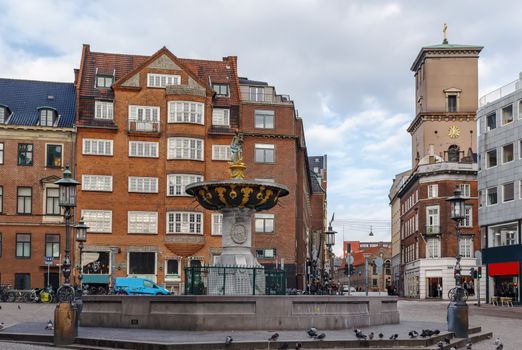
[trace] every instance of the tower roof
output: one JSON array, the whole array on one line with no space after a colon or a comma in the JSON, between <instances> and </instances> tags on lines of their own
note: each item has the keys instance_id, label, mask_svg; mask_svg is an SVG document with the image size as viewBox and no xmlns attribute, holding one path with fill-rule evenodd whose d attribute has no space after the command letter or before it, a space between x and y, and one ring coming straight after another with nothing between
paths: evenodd
<instances>
[{"instance_id":1,"label":"tower roof","mask_svg":"<svg viewBox=\"0 0 522 350\"><path fill-rule=\"evenodd\" d=\"M425 58L430 57L453 57L451 58L460 57L477 57L483 48L483 46L473 45L451 44L444 42L441 44L431 45L422 47L419 53L413 63L410 69L415 72L417 71L420 65L424 62Z\"/></svg>"}]
</instances>

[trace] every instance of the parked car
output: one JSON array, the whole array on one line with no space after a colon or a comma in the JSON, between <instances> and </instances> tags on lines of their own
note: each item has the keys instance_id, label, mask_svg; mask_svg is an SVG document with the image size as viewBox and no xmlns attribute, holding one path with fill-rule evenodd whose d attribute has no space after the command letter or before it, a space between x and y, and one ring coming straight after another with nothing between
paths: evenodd
<instances>
[{"instance_id":1,"label":"parked car","mask_svg":"<svg viewBox=\"0 0 522 350\"><path fill-rule=\"evenodd\" d=\"M123 294L132 295L168 295L171 293L167 290L159 286L155 283L149 280L144 278L132 277L117 277L115 280L115 291L119 292Z\"/></svg>"},{"instance_id":2,"label":"parked car","mask_svg":"<svg viewBox=\"0 0 522 350\"><path fill-rule=\"evenodd\" d=\"M351 291L349 292L352 293L356 292L356 290L354 287L350 287L350 289L348 285L343 285L343 286L342 290L344 295L347 295L349 290Z\"/></svg>"}]
</instances>

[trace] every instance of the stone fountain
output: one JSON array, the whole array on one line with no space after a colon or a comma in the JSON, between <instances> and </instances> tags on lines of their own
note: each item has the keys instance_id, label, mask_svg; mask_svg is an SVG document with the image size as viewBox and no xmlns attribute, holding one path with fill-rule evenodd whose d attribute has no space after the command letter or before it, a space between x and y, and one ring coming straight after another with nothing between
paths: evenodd
<instances>
[{"instance_id":1,"label":"stone fountain","mask_svg":"<svg viewBox=\"0 0 522 350\"><path fill-rule=\"evenodd\" d=\"M255 212L271 209L278 203L279 198L288 195L288 190L285 186L274 183L246 180L244 173L246 168L243 162L242 153L243 135L236 132L231 144L231 160L229 167L231 180L224 180L200 182L191 184L186 187L186 192L196 198L200 205L209 210L218 211L223 214L222 235L222 254L217 258L214 266L235 266L263 268L252 253L252 217ZM237 270L228 274L227 279L233 290L227 289L231 295L253 295L252 285L256 286L255 294L264 294L264 288L265 278L263 273L254 275L245 270ZM224 288L222 279L209 277L208 291L210 295L222 294L219 292ZM256 278L255 283L249 283L245 280ZM219 273L213 269L208 273Z\"/></svg>"}]
</instances>

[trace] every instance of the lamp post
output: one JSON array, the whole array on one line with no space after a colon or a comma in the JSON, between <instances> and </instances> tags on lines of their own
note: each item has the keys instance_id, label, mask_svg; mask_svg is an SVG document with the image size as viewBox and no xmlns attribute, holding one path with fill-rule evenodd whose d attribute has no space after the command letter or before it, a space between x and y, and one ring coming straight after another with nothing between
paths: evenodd
<instances>
[{"instance_id":1,"label":"lamp post","mask_svg":"<svg viewBox=\"0 0 522 350\"><path fill-rule=\"evenodd\" d=\"M328 246L329 252L330 258L329 256L330 264L330 274L331 278L333 278L334 268L333 257L333 253L332 248L335 244L335 237L336 231L332 230L331 221L329 227L328 225L328 229L325 233L326 239L326 245Z\"/></svg>"},{"instance_id":2,"label":"lamp post","mask_svg":"<svg viewBox=\"0 0 522 350\"><path fill-rule=\"evenodd\" d=\"M469 322L468 317L467 292L462 288L461 273L461 267L460 262L461 258L460 251L460 226L465 217L465 198L461 197L461 190L457 187L454 192L454 196L447 199L450 204L450 218L455 221L457 244L456 263L454 268L455 286L449 293L450 303L448 307L448 330L454 332L456 337L463 338L467 338Z\"/></svg>"},{"instance_id":3,"label":"lamp post","mask_svg":"<svg viewBox=\"0 0 522 350\"><path fill-rule=\"evenodd\" d=\"M368 295L368 260L371 256L371 254L369 253L363 253L363 256L365 260L365 293L367 297Z\"/></svg>"},{"instance_id":4,"label":"lamp post","mask_svg":"<svg viewBox=\"0 0 522 350\"><path fill-rule=\"evenodd\" d=\"M65 225L66 233L65 256L62 265L62 271L64 279L64 283L59 289L57 294L59 302L71 302L74 297L74 289L70 286L71 263L70 251L71 247L71 238L70 227L71 209L76 206L76 186L80 183L72 178L72 174L68 166L67 166L63 174L63 178L55 182L55 184L59 185L59 206L64 208Z\"/></svg>"},{"instance_id":5,"label":"lamp post","mask_svg":"<svg viewBox=\"0 0 522 350\"><path fill-rule=\"evenodd\" d=\"M79 273L80 287L82 291L82 289L83 283L82 285L83 275L82 256L84 245L87 239L87 231L89 227L85 225L83 217L82 216L79 223L75 226L76 234L76 240L79 244L78 243L79 251L79 267L80 271Z\"/></svg>"}]
</instances>

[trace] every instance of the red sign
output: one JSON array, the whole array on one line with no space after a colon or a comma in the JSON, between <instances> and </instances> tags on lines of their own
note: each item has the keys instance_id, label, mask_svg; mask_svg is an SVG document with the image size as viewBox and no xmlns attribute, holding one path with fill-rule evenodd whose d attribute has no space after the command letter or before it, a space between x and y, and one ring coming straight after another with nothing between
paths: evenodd
<instances>
[{"instance_id":1,"label":"red sign","mask_svg":"<svg viewBox=\"0 0 522 350\"><path fill-rule=\"evenodd\" d=\"M520 267L519 262L506 262L504 263L496 263L488 264L488 275L491 276L504 276L513 275L517 276L519 275Z\"/></svg>"}]
</instances>

